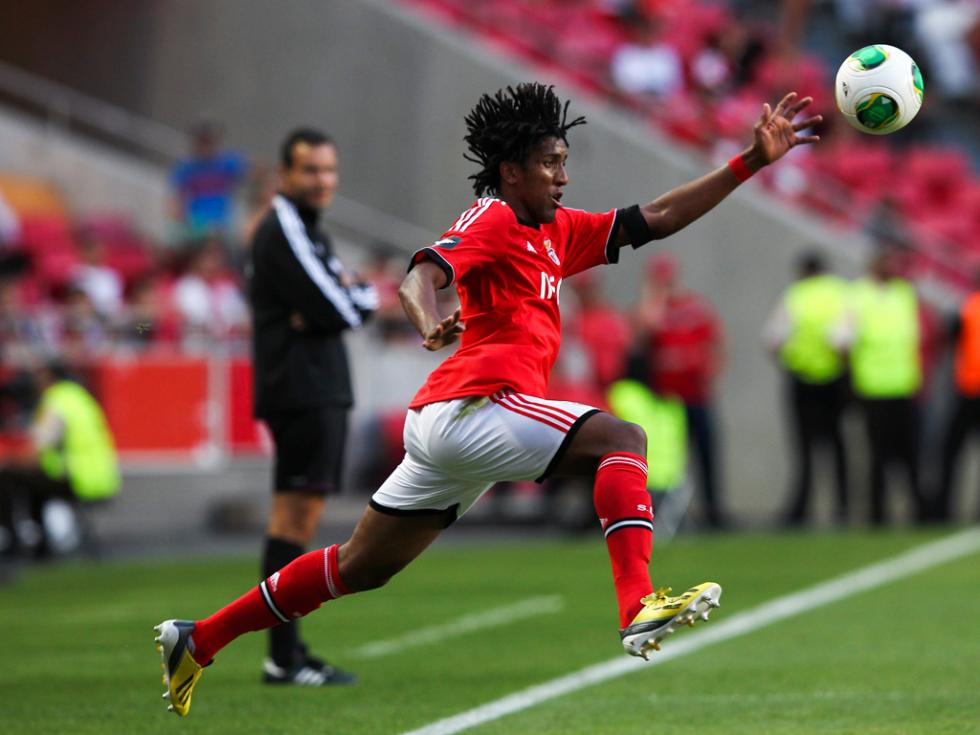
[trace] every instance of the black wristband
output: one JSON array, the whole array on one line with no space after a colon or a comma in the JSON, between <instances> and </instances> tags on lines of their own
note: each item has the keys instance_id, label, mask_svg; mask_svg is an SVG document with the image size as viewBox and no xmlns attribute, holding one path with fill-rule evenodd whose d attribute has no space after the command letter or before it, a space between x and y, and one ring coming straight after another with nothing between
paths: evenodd
<instances>
[{"instance_id":1,"label":"black wristband","mask_svg":"<svg viewBox=\"0 0 980 735\"><path fill-rule=\"evenodd\" d=\"M621 222L629 238L629 242L634 249L638 248L655 238L640 210L640 205L634 205L621 210L622 215Z\"/></svg>"}]
</instances>

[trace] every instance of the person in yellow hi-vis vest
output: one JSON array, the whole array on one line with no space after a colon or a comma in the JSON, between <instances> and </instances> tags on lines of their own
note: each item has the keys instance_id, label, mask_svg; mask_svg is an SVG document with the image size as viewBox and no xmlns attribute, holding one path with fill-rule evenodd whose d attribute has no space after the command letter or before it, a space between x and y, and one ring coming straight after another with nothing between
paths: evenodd
<instances>
[{"instance_id":1,"label":"person in yellow hi-vis vest","mask_svg":"<svg viewBox=\"0 0 980 735\"><path fill-rule=\"evenodd\" d=\"M607 395L607 402L612 413L621 419L640 425L647 432L648 489L651 493L656 513L658 536L661 540L673 536L682 521L687 509L686 494L677 492L684 483L688 457L687 447L688 435L686 412L683 402L676 398L656 396L643 382L632 377L627 377L610 384ZM675 496L683 496L679 502L671 503Z\"/></svg>"},{"instance_id":2,"label":"person in yellow hi-vis vest","mask_svg":"<svg viewBox=\"0 0 980 735\"><path fill-rule=\"evenodd\" d=\"M45 506L55 499L71 504L104 500L113 496L120 490L121 480L113 439L102 410L95 398L81 385L68 378L64 368L57 364L50 364L36 370L35 379L40 394L38 407L31 429L33 456L15 466L0 470L0 484L4 517L11 514L10 508L20 502L28 515L19 526L27 530L26 535L13 527L13 536L22 551L27 551L36 556L44 556L52 551L45 521Z\"/></svg>"},{"instance_id":3,"label":"person in yellow hi-vis vest","mask_svg":"<svg viewBox=\"0 0 980 735\"><path fill-rule=\"evenodd\" d=\"M900 465L905 471L916 517L922 521L927 513L919 482L919 419L916 398L922 383L922 370L920 350L919 305L915 288L911 282L900 276L903 252L894 246L885 246L873 257L869 275L852 284L849 300L849 324L850 366L853 391L864 409L870 452L870 522L878 527L887 521L886 495L886 474L889 464Z\"/></svg>"},{"instance_id":4,"label":"person in yellow hi-vis vest","mask_svg":"<svg viewBox=\"0 0 980 735\"><path fill-rule=\"evenodd\" d=\"M795 465L791 482L790 499L781 519L785 525L796 526L806 523L813 480L815 455L822 444L829 451L833 466L836 489L836 519L838 523L847 523L849 498L846 451L842 435L842 416L847 400L846 371L842 327L848 304L848 283L842 278L828 272L823 258L818 252L808 252L799 259L796 281L786 289L765 325L763 341L786 374L786 396L794 442Z\"/></svg>"}]
</instances>

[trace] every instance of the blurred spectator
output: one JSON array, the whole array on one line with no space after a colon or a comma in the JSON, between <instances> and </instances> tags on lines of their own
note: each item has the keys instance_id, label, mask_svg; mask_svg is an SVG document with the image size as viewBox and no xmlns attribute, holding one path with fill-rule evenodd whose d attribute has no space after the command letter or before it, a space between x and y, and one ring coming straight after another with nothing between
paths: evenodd
<instances>
[{"instance_id":1,"label":"blurred spectator","mask_svg":"<svg viewBox=\"0 0 980 735\"><path fill-rule=\"evenodd\" d=\"M604 394L611 384L623 376L627 357L632 339L628 317L620 310L607 302L602 296L600 279L591 272L584 272L568 281L577 300L577 307L572 314L570 332L582 346L587 356L591 383Z\"/></svg>"},{"instance_id":2,"label":"blurred spectator","mask_svg":"<svg viewBox=\"0 0 980 735\"><path fill-rule=\"evenodd\" d=\"M614 85L622 92L632 95L643 95L655 97L667 97L684 86L684 71L682 61L677 51L672 46L658 39L658 27L652 19L639 15L633 15L629 21L630 40L617 49L612 59L610 71Z\"/></svg>"},{"instance_id":3,"label":"blurred spectator","mask_svg":"<svg viewBox=\"0 0 980 735\"><path fill-rule=\"evenodd\" d=\"M961 304L954 326L956 341L954 361L955 379L955 403L944 440L939 481L933 499L932 516L937 520L950 520L954 511L960 458L964 444L980 427L980 269L974 275L973 290Z\"/></svg>"},{"instance_id":4,"label":"blurred spectator","mask_svg":"<svg viewBox=\"0 0 980 735\"><path fill-rule=\"evenodd\" d=\"M51 310L29 305L22 296L21 284L16 280L3 277L0 281L0 351L0 359L7 364L19 362L14 353L54 354L58 339L57 322Z\"/></svg>"},{"instance_id":5,"label":"blurred spectator","mask_svg":"<svg viewBox=\"0 0 980 735\"><path fill-rule=\"evenodd\" d=\"M704 47L696 53L691 64L690 75L696 87L702 92L714 97L734 93L753 80L758 62L765 56L766 47L761 34L744 24L734 21L724 25L719 31L707 35Z\"/></svg>"},{"instance_id":6,"label":"blurred spectator","mask_svg":"<svg viewBox=\"0 0 980 735\"><path fill-rule=\"evenodd\" d=\"M848 287L844 279L828 273L822 256L814 251L803 255L799 262L796 282L785 291L765 325L764 342L786 373L786 400L794 441L794 462L789 501L782 519L785 525L797 526L806 523L814 472L814 459L818 448L824 444L831 454L836 488L836 521L843 524L848 520L848 480L845 447L842 435L842 416L846 401L845 362L842 352L841 325L846 316Z\"/></svg>"},{"instance_id":7,"label":"blurred spectator","mask_svg":"<svg viewBox=\"0 0 980 735\"><path fill-rule=\"evenodd\" d=\"M956 100L973 101L979 88L977 82L977 61L974 50L970 45L970 32L976 32L980 19L980 5L974 0L952 0L945 2L921 2L915 17L915 34L923 49L931 78L944 96Z\"/></svg>"},{"instance_id":8,"label":"blurred spectator","mask_svg":"<svg viewBox=\"0 0 980 735\"><path fill-rule=\"evenodd\" d=\"M121 347L139 352L161 344L171 343L175 341L179 328L175 314L167 310L163 301L158 283L152 278L144 278L134 284L127 304L117 324L116 343Z\"/></svg>"},{"instance_id":9,"label":"blurred spectator","mask_svg":"<svg viewBox=\"0 0 980 735\"><path fill-rule=\"evenodd\" d=\"M79 249L81 261L75 268L72 280L74 285L88 296L97 312L106 319L117 316L122 308L123 282L119 274L105 263L105 247L96 231L83 231L79 240Z\"/></svg>"},{"instance_id":10,"label":"blurred spectator","mask_svg":"<svg viewBox=\"0 0 980 735\"><path fill-rule=\"evenodd\" d=\"M650 260L648 281L644 286L636 316L640 345L649 366L649 385L658 396L665 398L677 397L684 403L690 437L696 458L696 473L704 504L706 523L713 528L722 528L728 524L723 507L721 483L718 472L717 428L712 394L715 381L721 369L723 356L721 324L713 307L701 296L684 288L680 282L677 263L670 254L660 253Z\"/></svg>"},{"instance_id":11,"label":"blurred spectator","mask_svg":"<svg viewBox=\"0 0 980 735\"><path fill-rule=\"evenodd\" d=\"M60 345L59 352L71 363L83 363L107 349L110 344L110 331L107 321L100 315L88 293L78 286L72 284L67 290L63 313Z\"/></svg>"},{"instance_id":12,"label":"blurred spectator","mask_svg":"<svg viewBox=\"0 0 980 735\"><path fill-rule=\"evenodd\" d=\"M81 524L73 510L78 502L92 502L108 499L119 491L121 480L112 436L101 408L90 393L69 377L62 363L51 363L37 369L34 376L41 400L31 430L32 451L29 455L0 469L0 522L7 544L6 553L25 553L35 556L43 556L77 547L81 540Z\"/></svg>"},{"instance_id":13,"label":"blurred spectator","mask_svg":"<svg viewBox=\"0 0 980 735\"><path fill-rule=\"evenodd\" d=\"M247 333L250 318L247 305L239 287L225 266L223 251L218 241L213 238L206 241L192 257L188 271L175 283L172 296L174 306L180 318L185 348L193 350L207 348L215 338L222 339L239 334Z\"/></svg>"},{"instance_id":14,"label":"blurred spectator","mask_svg":"<svg viewBox=\"0 0 980 735\"><path fill-rule=\"evenodd\" d=\"M228 238L233 237L234 192L246 173L248 167L242 154L223 148L223 128L214 122L201 122L193 127L190 134L192 147L191 155L176 165L171 175L171 185L174 193L173 216L180 227L181 239L193 239L216 232Z\"/></svg>"},{"instance_id":15,"label":"blurred spectator","mask_svg":"<svg viewBox=\"0 0 980 735\"><path fill-rule=\"evenodd\" d=\"M906 474L915 517L920 520L925 517L926 509L920 489L919 464L919 419L916 398L922 383L918 297L912 283L901 277L903 252L893 245L886 244L873 256L868 275L854 284L851 290L848 322L845 338L850 350L850 366L853 389L864 410L870 453L870 522L880 527L887 522L887 500L886 473L890 462L901 466Z\"/></svg>"}]
</instances>

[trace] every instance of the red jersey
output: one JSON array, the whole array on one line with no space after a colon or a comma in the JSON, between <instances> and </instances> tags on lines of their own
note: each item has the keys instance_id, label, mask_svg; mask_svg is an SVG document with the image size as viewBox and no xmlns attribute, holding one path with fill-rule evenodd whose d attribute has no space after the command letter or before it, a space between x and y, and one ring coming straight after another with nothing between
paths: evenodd
<instances>
[{"instance_id":1,"label":"red jersey","mask_svg":"<svg viewBox=\"0 0 980 735\"><path fill-rule=\"evenodd\" d=\"M466 396L489 395L504 387L533 396L545 396L549 374L560 347L559 291L563 279L597 265L618 261L618 249L614 243L618 210L599 214L559 207L553 222L535 227L520 223L509 205L495 198L481 198L452 225L437 242L414 253L411 267L428 258L445 270L449 283L456 285L461 307L461 319L467 324L457 351L433 371L410 403L410 408Z\"/></svg>"},{"instance_id":2,"label":"red jersey","mask_svg":"<svg viewBox=\"0 0 980 735\"><path fill-rule=\"evenodd\" d=\"M650 346L653 353L651 384L660 395L673 395L690 404L701 404L709 398L712 382L718 370L718 353L721 340L721 329L712 305L698 295L689 292L672 296L668 300L659 326L651 333Z\"/></svg>"}]
</instances>

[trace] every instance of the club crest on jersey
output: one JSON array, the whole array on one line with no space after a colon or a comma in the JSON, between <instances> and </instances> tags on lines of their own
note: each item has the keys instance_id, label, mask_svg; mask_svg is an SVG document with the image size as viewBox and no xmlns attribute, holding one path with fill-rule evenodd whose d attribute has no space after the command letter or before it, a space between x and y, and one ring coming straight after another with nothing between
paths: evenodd
<instances>
[{"instance_id":1,"label":"club crest on jersey","mask_svg":"<svg viewBox=\"0 0 980 735\"><path fill-rule=\"evenodd\" d=\"M561 265L559 258L556 252L553 248L550 239L545 239L544 244L548 257L557 265Z\"/></svg>"}]
</instances>

